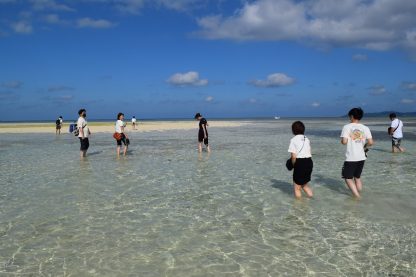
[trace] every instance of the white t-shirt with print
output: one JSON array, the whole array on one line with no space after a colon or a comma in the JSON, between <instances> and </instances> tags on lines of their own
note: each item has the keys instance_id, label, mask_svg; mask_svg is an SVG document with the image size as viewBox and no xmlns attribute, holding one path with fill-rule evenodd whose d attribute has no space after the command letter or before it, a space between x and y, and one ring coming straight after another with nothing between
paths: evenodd
<instances>
[{"instance_id":1,"label":"white t-shirt with print","mask_svg":"<svg viewBox=\"0 0 416 277\"><path fill-rule=\"evenodd\" d=\"M403 125L402 121L396 118L391 122L391 126L392 130L396 130L393 133L393 137L398 139L403 138Z\"/></svg>"},{"instance_id":2,"label":"white t-shirt with print","mask_svg":"<svg viewBox=\"0 0 416 277\"><path fill-rule=\"evenodd\" d=\"M117 120L115 126L115 132L119 133L123 133L122 128L120 128L126 126L124 125L124 121L121 120Z\"/></svg>"},{"instance_id":3,"label":"white t-shirt with print","mask_svg":"<svg viewBox=\"0 0 416 277\"><path fill-rule=\"evenodd\" d=\"M347 145L346 156L346 161L359 161L366 160L364 149L365 144L367 139L371 139L372 137L371 133L368 127L362 124L358 123L351 123L344 126L340 137L348 139Z\"/></svg>"},{"instance_id":4,"label":"white t-shirt with print","mask_svg":"<svg viewBox=\"0 0 416 277\"><path fill-rule=\"evenodd\" d=\"M87 123L87 122L84 117L79 117L79 118L77 122L77 127L78 129L83 128L84 136L86 139L89 135L89 129ZM80 130L78 137L82 137L81 131Z\"/></svg>"},{"instance_id":5,"label":"white t-shirt with print","mask_svg":"<svg viewBox=\"0 0 416 277\"><path fill-rule=\"evenodd\" d=\"M311 152L311 148L309 139L303 135L297 135L291 139L288 151L290 153L295 153L297 158L308 158L312 157Z\"/></svg>"}]
</instances>

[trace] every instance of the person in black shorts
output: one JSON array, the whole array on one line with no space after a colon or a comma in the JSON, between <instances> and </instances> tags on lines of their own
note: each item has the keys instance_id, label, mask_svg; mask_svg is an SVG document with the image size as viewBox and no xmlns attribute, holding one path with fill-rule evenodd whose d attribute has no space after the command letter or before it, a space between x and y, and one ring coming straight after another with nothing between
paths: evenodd
<instances>
[{"instance_id":1,"label":"person in black shorts","mask_svg":"<svg viewBox=\"0 0 416 277\"><path fill-rule=\"evenodd\" d=\"M373 145L372 135L368 127L360 123L364 113L361 108L354 108L349 111L348 115L351 122L343 127L341 135L341 143L347 146L346 153L346 158L342 170L342 176L355 198L359 198L362 190L362 185L361 176L366 158L366 154L369 146Z\"/></svg>"},{"instance_id":2,"label":"person in black shorts","mask_svg":"<svg viewBox=\"0 0 416 277\"><path fill-rule=\"evenodd\" d=\"M56 135L61 133L61 128L62 126L61 121L61 117L60 117L56 120L55 124L56 122Z\"/></svg>"},{"instance_id":3,"label":"person in black shorts","mask_svg":"<svg viewBox=\"0 0 416 277\"><path fill-rule=\"evenodd\" d=\"M203 116L199 113L197 113L194 118L199 121L198 141L198 151L201 152L202 152L202 143L204 143L208 152L210 152L210 149L208 141L208 135L207 126L209 126L206 119L202 117Z\"/></svg>"},{"instance_id":4,"label":"person in black shorts","mask_svg":"<svg viewBox=\"0 0 416 277\"><path fill-rule=\"evenodd\" d=\"M293 174L294 194L297 199L300 199L302 196L302 189L309 198L313 197L313 193L309 183L311 179L311 175L313 170L313 164L311 151L310 140L304 135L305 131L305 125L301 121L297 121L292 124L292 132L295 136L290 140L290 144L288 150L291 155L291 161L294 169Z\"/></svg>"}]
</instances>

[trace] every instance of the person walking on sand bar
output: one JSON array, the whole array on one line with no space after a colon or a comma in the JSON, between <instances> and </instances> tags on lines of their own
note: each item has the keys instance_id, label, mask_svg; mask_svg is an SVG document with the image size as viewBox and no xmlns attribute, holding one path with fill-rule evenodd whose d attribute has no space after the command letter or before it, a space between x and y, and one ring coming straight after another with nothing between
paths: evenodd
<instances>
[{"instance_id":1,"label":"person walking on sand bar","mask_svg":"<svg viewBox=\"0 0 416 277\"><path fill-rule=\"evenodd\" d=\"M59 134L61 134L61 130L63 122L61 115L56 121L55 124L56 122L56 135Z\"/></svg>"},{"instance_id":2,"label":"person walking on sand bar","mask_svg":"<svg viewBox=\"0 0 416 277\"><path fill-rule=\"evenodd\" d=\"M132 124L133 131L134 130L136 130L136 127L137 121L134 115L131 120Z\"/></svg>"},{"instance_id":3,"label":"person walking on sand bar","mask_svg":"<svg viewBox=\"0 0 416 277\"><path fill-rule=\"evenodd\" d=\"M389 134L392 138L392 153L403 152L405 151L403 147L401 147L401 141L403 137L403 122L397 118L396 114L394 113L390 113L389 117L391 121L391 126L387 129L389 130Z\"/></svg>"},{"instance_id":4,"label":"person walking on sand bar","mask_svg":"<svg viewBox=\"0 0 416 277\"><path fill-rule=\"evenodd\" d=\"M196 113L195 117L194 118L199 121L198 143L198 151L201 152L202 152L202 143L204 143L206 147L207 152L210 152L210 149L208 141L208 135L207 126L209 126L209 125L206 119L202 117L203 116L199 113Z\"/></svg>"},{"instance_id":5,"label":"person walking on sand bar","mask_svg":"<svg viewBox=\"0 0 416 277\"><path fill-rule=\"evenodd\" d=\"M308 184L310 181L313 168L313 163L312 159L310 142L308 138L304 135L305 131L305 125L301 121L297 121L292 124L292 133L295 135L290 141L288 152L291 153L291 160L294 168L293 174L294 194L297 199L300 199L302 195L302 189L306 194L310 199L313 195L312 190Z\"/></svg>"},{"instance_id":6,"label":"person walking on sand bar","mask_svg":"<svg viewBox=\"0 0 416 277\"><path fill-rule=\"evenodd\" d=\"M124 114L122 113L118 113L117 118L117 120L115 126L115 131L114 138L116 139L117 145L117 157L119 157L122 144L123 142L124 146L123 154L125 157L128 149L129 141L129 140L126 134L125 133L125 129L126 125L124 121Z\"/></svg>"},{"instance_id":7,"label":"person walking on sand bar","mask_svg":"<svg viewBox=\"0 0 416 277\"><path fill-rule=\"evenodd\" d=\"M353 194L355 198L360 198L360 194L362 190L361 174L363 169L366 158L367 147L372 146L374 142L369 128L359 122L365 114L361 108L354 108L349 111L348 115L351 123L348 124L343 127L341 135L341 143L347 146L346 153L346 160L344 163L342 170L342 177Z\"/></svg>"},{"instance_id":8,"label":"person walking on sand bar","mask_svg":"<svg viewBox=\"0 0 416 277\"><path fill-rule=\"evenodd\" d=\"M87 156L86 155L86 154L89 147L89 137L91 134L86 119L86 110L84 109L80 109L78 113L79 117L77 121L77 125L78 131L79 132L78 137L80 141L80 153L81 159Z\"/></svg>"}]
</instances>

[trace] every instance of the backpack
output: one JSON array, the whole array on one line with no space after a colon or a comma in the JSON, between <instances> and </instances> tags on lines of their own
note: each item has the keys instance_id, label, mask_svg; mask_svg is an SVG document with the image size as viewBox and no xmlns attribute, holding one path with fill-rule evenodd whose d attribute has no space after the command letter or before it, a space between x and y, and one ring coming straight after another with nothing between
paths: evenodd
<instances>
[{"instance_id":1,"label":"backpack","mask_svg":"<svg viewBox=\"0 0 416 277\"><path fill-rule=\"evenodd\" d=\"M56 123L57 126L61 124L59 118L58 120L57 118Z\"/></svg>"}]
</instances>

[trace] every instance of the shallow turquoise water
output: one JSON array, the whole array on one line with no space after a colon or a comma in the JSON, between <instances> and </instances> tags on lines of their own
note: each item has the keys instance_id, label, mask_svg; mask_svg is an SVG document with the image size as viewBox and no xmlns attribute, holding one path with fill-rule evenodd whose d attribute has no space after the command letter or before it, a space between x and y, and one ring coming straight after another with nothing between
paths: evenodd
<instances>
[{"instance_id":1,"label":"shallow turquoise water","mask_svg":"<svg viewBox=\"0 0 416 277\"><path fill-rule=\"evenodd\" d=\"M79 162L79 142L71 135L59 136L42 134L0 135L0 276L26 275L63 276L335 276L409 276L416 275L416 183L416 121L406 124L404 145L408 150L406 154L395 155L389 154L390 144L382 121L369 124L377 143L370 153L363 173L364 191L362 201L354 201L340 178L345 149L339 142L339 133L344 121L330 121L306 120L307 134L311 141L315 166L312 181L315 199L296 201L292 197L291 174L284 168L290 137L290 121L259 121L240 128L210 128L210 137L213 153L199 156L196 150L196 131L180 131L137 133L131 134L132 146L128 157L115 159L115 143L110 134L96 134L91 139L90 155L85 162Z\"/></svg>"}]
</instances>

